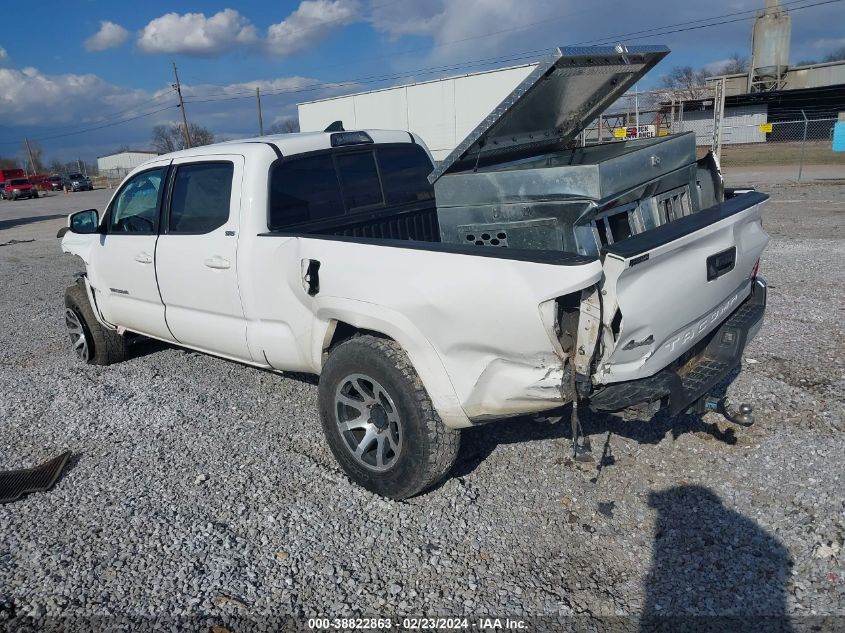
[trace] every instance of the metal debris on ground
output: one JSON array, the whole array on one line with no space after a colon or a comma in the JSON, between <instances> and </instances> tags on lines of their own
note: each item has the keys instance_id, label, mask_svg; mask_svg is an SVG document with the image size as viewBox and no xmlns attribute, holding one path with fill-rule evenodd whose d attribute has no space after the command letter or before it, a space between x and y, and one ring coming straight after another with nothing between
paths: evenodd
<instances>
[{"instance_id":1,"label":"metal debris on ground","mask_svg":"<svg viewBox=\"0 0 845 633\"><path fill-rule=\"evenodd\" d=\"M34 468L5 471L0 471L0 504L12 502L27 494L35 492L44 492L52 488L58 479L70 455L70 451L65 451L61 455Z\"/></svg>"}]
</instances>

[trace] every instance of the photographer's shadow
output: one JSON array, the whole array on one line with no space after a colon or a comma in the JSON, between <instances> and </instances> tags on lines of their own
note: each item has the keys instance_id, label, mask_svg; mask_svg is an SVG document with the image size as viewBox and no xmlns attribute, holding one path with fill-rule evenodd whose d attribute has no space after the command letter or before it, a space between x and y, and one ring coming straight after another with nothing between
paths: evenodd
<instances>
[{"instance_id":1,"label":"photographer's shadow","mask_svg":"<svg viewBox=\"0 0 845 633\"><path fill-rule=\"evenodd\" d=\"M787 615L786 593L793 563L788 552L779 540L764 530L754 521L726 507L714 492L702 486L682 486L650 493L648 504L657 511L651 568L645 579L646 599L640 623L641 632L726 631L763 631L779 633L793 630Z\"/></svg>"}]
</instances>

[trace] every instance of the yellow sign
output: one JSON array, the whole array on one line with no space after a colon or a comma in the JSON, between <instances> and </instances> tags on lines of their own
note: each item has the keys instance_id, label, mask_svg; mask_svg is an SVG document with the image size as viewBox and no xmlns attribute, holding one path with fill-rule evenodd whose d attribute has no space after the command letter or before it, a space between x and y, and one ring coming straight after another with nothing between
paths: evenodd
<instances>
[{"instance_id":1,"label":"yellow sign","mask_svg":"<svg viewBox=\"0 0 845 633\"><path fill-rule=\"evenodd\" d=\"M617 138L622 139L626 138L627 134L627 132L626 128L615 128L614 131L614 137Z\"/></svg>"},{"instance_id":2,"label":"yellow sign","mask_svg":"<svg viewBox=\"0 0 845 633\"><path fill-rule=\"evenodd\" d=\"M766 124L761 124L759 125L759 129L761 133L772 133L773 131L773 124L771 123L764 123Z\"/></svg>"}]
</instances>

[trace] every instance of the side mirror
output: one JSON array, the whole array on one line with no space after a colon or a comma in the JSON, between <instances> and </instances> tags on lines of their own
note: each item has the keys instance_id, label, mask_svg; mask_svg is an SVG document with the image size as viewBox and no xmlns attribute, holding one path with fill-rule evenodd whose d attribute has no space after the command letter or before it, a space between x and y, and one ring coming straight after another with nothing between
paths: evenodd
<instances>
[{"instance_id":1,"label":"side mirror","mask_svg":"<svg viewBox=\"0 0 845 633\"><path fill-rule=\"evenodd\" d=\"M68 219L68 227L71 232L79 234L92 234L98 232L99 218L99 214L97 210L93 209L89 209L71 214Z\"/></svg>"},{"instance_id":2,"label":"side mirror","mask_svg":"<svg viewBox=\"0 0 845 633\"><path fill-rule=\"evenodd\" d=\"M68 215L68 225L58 231L57 236L59 238L63 237L68 231L77 234L93 234L98 232L99 218L99 212L95 209L89 209Z\"/></svg>"}]
</instances>

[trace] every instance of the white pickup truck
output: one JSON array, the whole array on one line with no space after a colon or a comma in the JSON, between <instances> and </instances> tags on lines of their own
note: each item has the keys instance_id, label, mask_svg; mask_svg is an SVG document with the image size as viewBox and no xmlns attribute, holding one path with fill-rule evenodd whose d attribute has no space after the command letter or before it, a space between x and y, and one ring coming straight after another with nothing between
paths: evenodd
<instances>
[{"instance_id":1,"label":"white pickup truck","mask_svg":"<svg viewBox=\"0 0 845 633\"><path fill-rule=\"evenodd\" d=\"M70 215L61 249L82 258L87 272L66 292L66 320L74 349L84 362L107 365L125 358L130 336L141 335L269 370L319 374L319 410L326 438L340 465L353 480L380 494L400 499L419 493L445 476L457 457L460 429L492 420L549 412L577 402L601 411L618 411L644 403L661 403L677 414L696 404L739 363L745 345L762 324L767 287L756 271L768 238L761 225L760 209L767 196L753 191L725 191L713 157L696 160L694 135L581 146L579 131L667 53L660 46L635 49L558 49L436 169L421 138L405 131L345 130L336 123L325 132L269 136L195 148L156 158L130 172L102 214L93 209Z\"/></svg>"}]
</instances>

